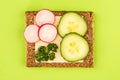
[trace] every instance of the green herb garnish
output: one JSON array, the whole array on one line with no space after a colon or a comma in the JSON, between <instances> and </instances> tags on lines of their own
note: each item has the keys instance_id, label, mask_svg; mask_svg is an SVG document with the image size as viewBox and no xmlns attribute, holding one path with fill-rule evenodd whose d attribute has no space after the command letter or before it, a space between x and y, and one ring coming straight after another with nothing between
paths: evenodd
<instances>
[{"instance_id":1,"label":"green herb garnish","mask_svg":"<svg viewBox=\"0 0 120 80\"><path fill-rule=\"evenodd\" d=\"M58 47L55 43L51 43L46 46L48 47L42 46L41 45L38 49L37 53L35 55L36 60L39 62L43 61L54 60L55 56L55 52L57 52Z\"/></svg>"},{"instance_id":2,"label":"green herb garnish","mask_svg":"<svg viewBox=\"0 0 120 80\"><path fill-rule=\"evenodd\" d=\"M55 53L51 53L50 52L49 57L50 60L54 60L55 56Z\"/></svg>"},{"instance_id":3,"label":"green herb garnish","mask_svg":"<svg viewBox=\"0 0 120 80\"><path fill-rule=\"evenodd\" d=\"M45 53L46 51L46 47L44 46L42 46L38 48L38 52Z\"/></svg>"},{"instance_id":4,"label":"green herb garnish","mask_svg":"<svg viewBox=\"0 0 120 80\"><path fill-rule=\"evenodd\" d=\"M58 47L55 43L51 43L47 45L48 49L48 51L58 52L57 51Z\"/></svg>"}]
</instances>

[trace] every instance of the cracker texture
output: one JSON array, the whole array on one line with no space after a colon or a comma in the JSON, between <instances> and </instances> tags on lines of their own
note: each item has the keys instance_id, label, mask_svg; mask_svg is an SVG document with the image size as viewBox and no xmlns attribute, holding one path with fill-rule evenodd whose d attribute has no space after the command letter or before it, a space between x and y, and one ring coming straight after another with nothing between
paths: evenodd
<instances>
[{"instance_id":1,"label":"cracker texture","mask_svg":"<svg viewBox=\"0 0 120 80\"><path fill-rule=\"evenodd\" d=\"M94 20L93 22L93 16L94 18L93 12L76 11L75 11L72 12L75 12L81 15L85 20L88 26L88 29L85 36L83 37L88 41L90 50L88 55L87 56L84 60L83 62L77 62L61 63L42 63L40 64L35 62L34 53L35 55L35 44L26 42L26 50L27 48L26 53L26 66L29 67L78 67L93 68L94 66L94 55L93 57L94 53L94 35L93 24ZM37 11L28 11L25 13L26 17L26 27L29 25L34 24L34 20L35 16L37 13ZM56 15L54 16L61 16L70 11L54 11L52 12Z\"/></svg>"}]
</instances>

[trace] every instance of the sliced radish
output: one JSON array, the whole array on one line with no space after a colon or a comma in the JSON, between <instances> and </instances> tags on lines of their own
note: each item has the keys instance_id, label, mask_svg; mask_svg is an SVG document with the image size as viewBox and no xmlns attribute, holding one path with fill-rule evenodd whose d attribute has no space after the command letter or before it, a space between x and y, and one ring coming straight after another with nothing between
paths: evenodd
<instances>
[{"instance_id":1,"label":"sliced radish","mask_svg":"<svg viewBox=\"0 0 120 80\"><path fill-rule=\"evenodd\" d=\"M35 23L39 26L40 26L46 23L50 23L53 24L55 20L55 16L51 11L47 10L40 10L36 15L35 19Z\"/></svg>"},{"instance_id":2,"label":"sliced radish","mask_svg":"<svg viewBox=\"0 0 120 80\"><path fill-rule=\"evenodd\" d=\"M39 28L35 25L30 25L26 27L24 34L24 36L27 42L32 43L34 43L39 40L38 34L38 30Z\"/></svg>"},{"instance_id":3,"label":"sliced radish","mask_svg":"<svg viewBox=\"0 0 120 80\"><path fill-rule=\"evenodd\" d=\"M56 38L57 34L57 30L55 26L51 24L46 24L42 25L38 32L38 35L41 40L45 42L51 42Z\"/></svg>"}]
</instances>

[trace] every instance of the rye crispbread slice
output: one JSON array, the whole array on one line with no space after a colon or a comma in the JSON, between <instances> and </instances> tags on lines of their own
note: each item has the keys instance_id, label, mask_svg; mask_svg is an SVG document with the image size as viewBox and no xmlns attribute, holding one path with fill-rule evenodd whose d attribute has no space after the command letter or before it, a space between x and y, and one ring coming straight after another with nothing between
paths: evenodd
<instances>
[{"instance_id":1,"label":"rye crispbread slice","mask_svg":"<svg viewBox=\"0 0 120 80\"><path fill-rule=\"evenodd\" d=\"M75 12L81 15L85 20L88 26L88 29L86 35L83 37L88 41L90 49L89 53L86 58L85 58L83 62L76 62L60 63L55 62L57 63L44 63L44 62L39 64L39 63L36 62L34 57L35 51L35 43L30 43L26 42L26 49L27 47L26 54L26 63L27 67L93 67L94 59L93 55L94 53L94 39L93 24L93 12L76 11L75 11L71 11L74 12ZM39 11L28 11L24 14L26 14L26 27L31 24L34 24L34 17L37 15L35 14ZM66 13L70 11L52 11L55 15L56 16L61 16Z\"/></svg>"}]
</instances>

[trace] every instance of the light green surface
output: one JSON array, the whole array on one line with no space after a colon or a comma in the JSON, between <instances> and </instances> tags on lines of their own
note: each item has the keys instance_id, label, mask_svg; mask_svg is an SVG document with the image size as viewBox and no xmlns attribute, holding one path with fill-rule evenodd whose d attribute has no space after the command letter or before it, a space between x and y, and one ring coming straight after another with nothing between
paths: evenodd
<instances>
[{"instance_id":1,"label":"light green surface","mask_svg":"<svg viewBox=\"0 0 120 80\"><path fill-rule=\"evenodd\" d=\"M0 3L0 80L75 80L120 80L120 75L119 77L120 71L120 8L119 10L120 4L120 0L1 0ZM42 8L47 8L47 9L60 11L63 10L74 10L83 11L93 11L95 15L95 22L94 26L95 38L95 48L94 53L95 61L94 68L27 68L25 65L25 57L26 59L25 52L25 41L23 35L25 24L25 11L31 10L35 10L44 9Z\"/></svg>"}]
</instances>

